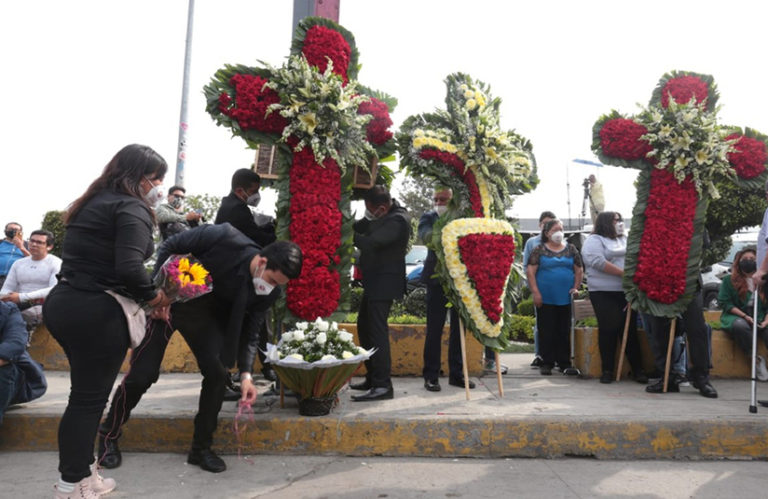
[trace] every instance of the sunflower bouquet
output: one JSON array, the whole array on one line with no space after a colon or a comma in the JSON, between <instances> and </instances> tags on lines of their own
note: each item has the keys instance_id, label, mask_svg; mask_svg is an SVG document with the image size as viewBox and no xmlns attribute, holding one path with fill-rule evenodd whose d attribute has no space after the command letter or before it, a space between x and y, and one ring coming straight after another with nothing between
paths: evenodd
<instances>
[{"instance_id":1,"label":"sunflower bouquet","mask_svg":"<svg viewBox=\"0 0 768 499\"><path fill-rule=\"evenodd\" d=\"M209 273L197 259L188 253L187 255L170 255L163 264L155 277L154 284L175 302L185 302L210 292L213 290L212 279Z\"/></svg>"}]
</instances>

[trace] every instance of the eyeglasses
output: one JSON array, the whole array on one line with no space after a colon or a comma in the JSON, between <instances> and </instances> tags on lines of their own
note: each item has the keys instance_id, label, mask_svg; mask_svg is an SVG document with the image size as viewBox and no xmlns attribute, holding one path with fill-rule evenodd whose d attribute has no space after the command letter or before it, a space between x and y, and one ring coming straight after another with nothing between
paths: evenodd
<instances>
[{"instance_id":1,"label":"eyeglasses","mask_svg":"<svg viewBox=\"0 0 768 499\"><path fill-rule=\"evenodd\" d=\"M47 245L47 240L38 240L30 239L29 241L29 245L30 244Z\"/></svg>"}]
</instances>

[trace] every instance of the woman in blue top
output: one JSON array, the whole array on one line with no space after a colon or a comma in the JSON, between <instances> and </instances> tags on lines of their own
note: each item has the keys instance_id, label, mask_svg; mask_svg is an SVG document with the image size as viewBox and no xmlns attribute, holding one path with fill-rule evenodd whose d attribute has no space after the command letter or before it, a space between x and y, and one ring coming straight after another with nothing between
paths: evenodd
<instances>
[{"instance_id":1,"label":"woman in blue top","mask_svg":"<svg viewBox=\"0 0 768 499\"><path fill-rule=\"evenodd\" d=\"M592 234L586 240L582 248L582 253L587 273L589 296L597 318L599 332L598 340L602 369L601 383L611 383L614 378L614 369L618 339L623 333L628 305L622 287L622 280L627 242L627 238L624 233L624 224L621 216L618 212L606 211L598 214ZM643 372L639 343L637 337L637 314L633 311L630 318L630 328L628 332L627 354L634 379L641 383L647 383L648 379Z\"/></svg>"},{"instance_id":2,"label":"woman in blue top","mask_svg":"<svg viewBox=\"0 0 768 499\"><path fill-rule=\"evenodd\" d=\"M580 286L583 274L581 257L577 248L565 242L562 223L555 219L547 222L542 229L541 238L542 243L531 252L526 271L534 303L537 309L537 327L539 331L539 352L542 358L540 369L541 374L549 376L555 363L562 371L570 366L570 344L569 339L571 296Z\"/></svg>"}]
</instances>

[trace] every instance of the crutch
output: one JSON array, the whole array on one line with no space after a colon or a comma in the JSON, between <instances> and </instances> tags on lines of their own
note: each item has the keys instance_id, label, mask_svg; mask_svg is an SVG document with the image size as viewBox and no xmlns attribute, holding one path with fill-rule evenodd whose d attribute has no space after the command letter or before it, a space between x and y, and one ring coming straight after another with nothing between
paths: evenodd
<instances>
[{"instance_id":1,"label":"crutch","mask_svg":"<svg viewBox=\"0 0 768 499\"><path fill-rule=\"evenodd\" d=\"M675 332L677 317L673 317L671 320L670 328L668 345L666 357L665 368L663 382L663 393L667 393L670 373L671 362L671 358L675 336Z\"/></svg>"},{"instance_id":2,"label":"crutch","mask_svg":"<svg viewBox=\"0 0 768 499\"><path fill-rule=\"evenodd\" d=\"M576 321L575 316L575 304L574 295L572 292L570 295L570 350L571 353L570 358L571 366L563 370L563 375L576 376L581 376L581 373L579 369L575 367L575 325Z\"/></svg>"},{"instance_id":3,"label":"crutch","mask_svg":"<svg viewBox=\"0 0 768 499\"><path fill-rule=\"evenodd\" d=\"M756 371L757 341L758 304L759 298L759 287L756 287L751 278L747 280L749 289L752 293L753 307L753 312L752 317L753 321L752 326L752 353L751 376L751 400L749 408L749 413L757 413L756 396L757 396Z\"/></svg>"},{"instance_id":4,"label":"crutch","mask_svg":"<svg viewBox=\"0 0 768 499\"><path fill-rule=\"evenodd\" d=\"M623 367L623 362L626 350L627 343L628 339L628 334L632 312L631 307L628 302L626 306L627 310L625 324L620 349L619 357L618 368L616 376L616 382L620 381Z\"/></svg>"}]
</instances>

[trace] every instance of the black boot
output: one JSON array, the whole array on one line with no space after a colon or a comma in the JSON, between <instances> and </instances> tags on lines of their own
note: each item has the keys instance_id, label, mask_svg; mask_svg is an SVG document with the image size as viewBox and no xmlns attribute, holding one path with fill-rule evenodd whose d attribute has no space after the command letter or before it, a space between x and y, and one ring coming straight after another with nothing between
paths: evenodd
<instances>
[{"instance_id":1,"label":"black boot","mask_svg":"<svg viewBox=\"0 0 768 499\"><path fill-rule=\"evenodd\" d=\"M118 446L118 437L108 437L100 432L98 433L98 452L97 461L100 466L104 468L111 469L117 468L121 465L122 459L121 453Z\"/></svg>"}]
</instances>

